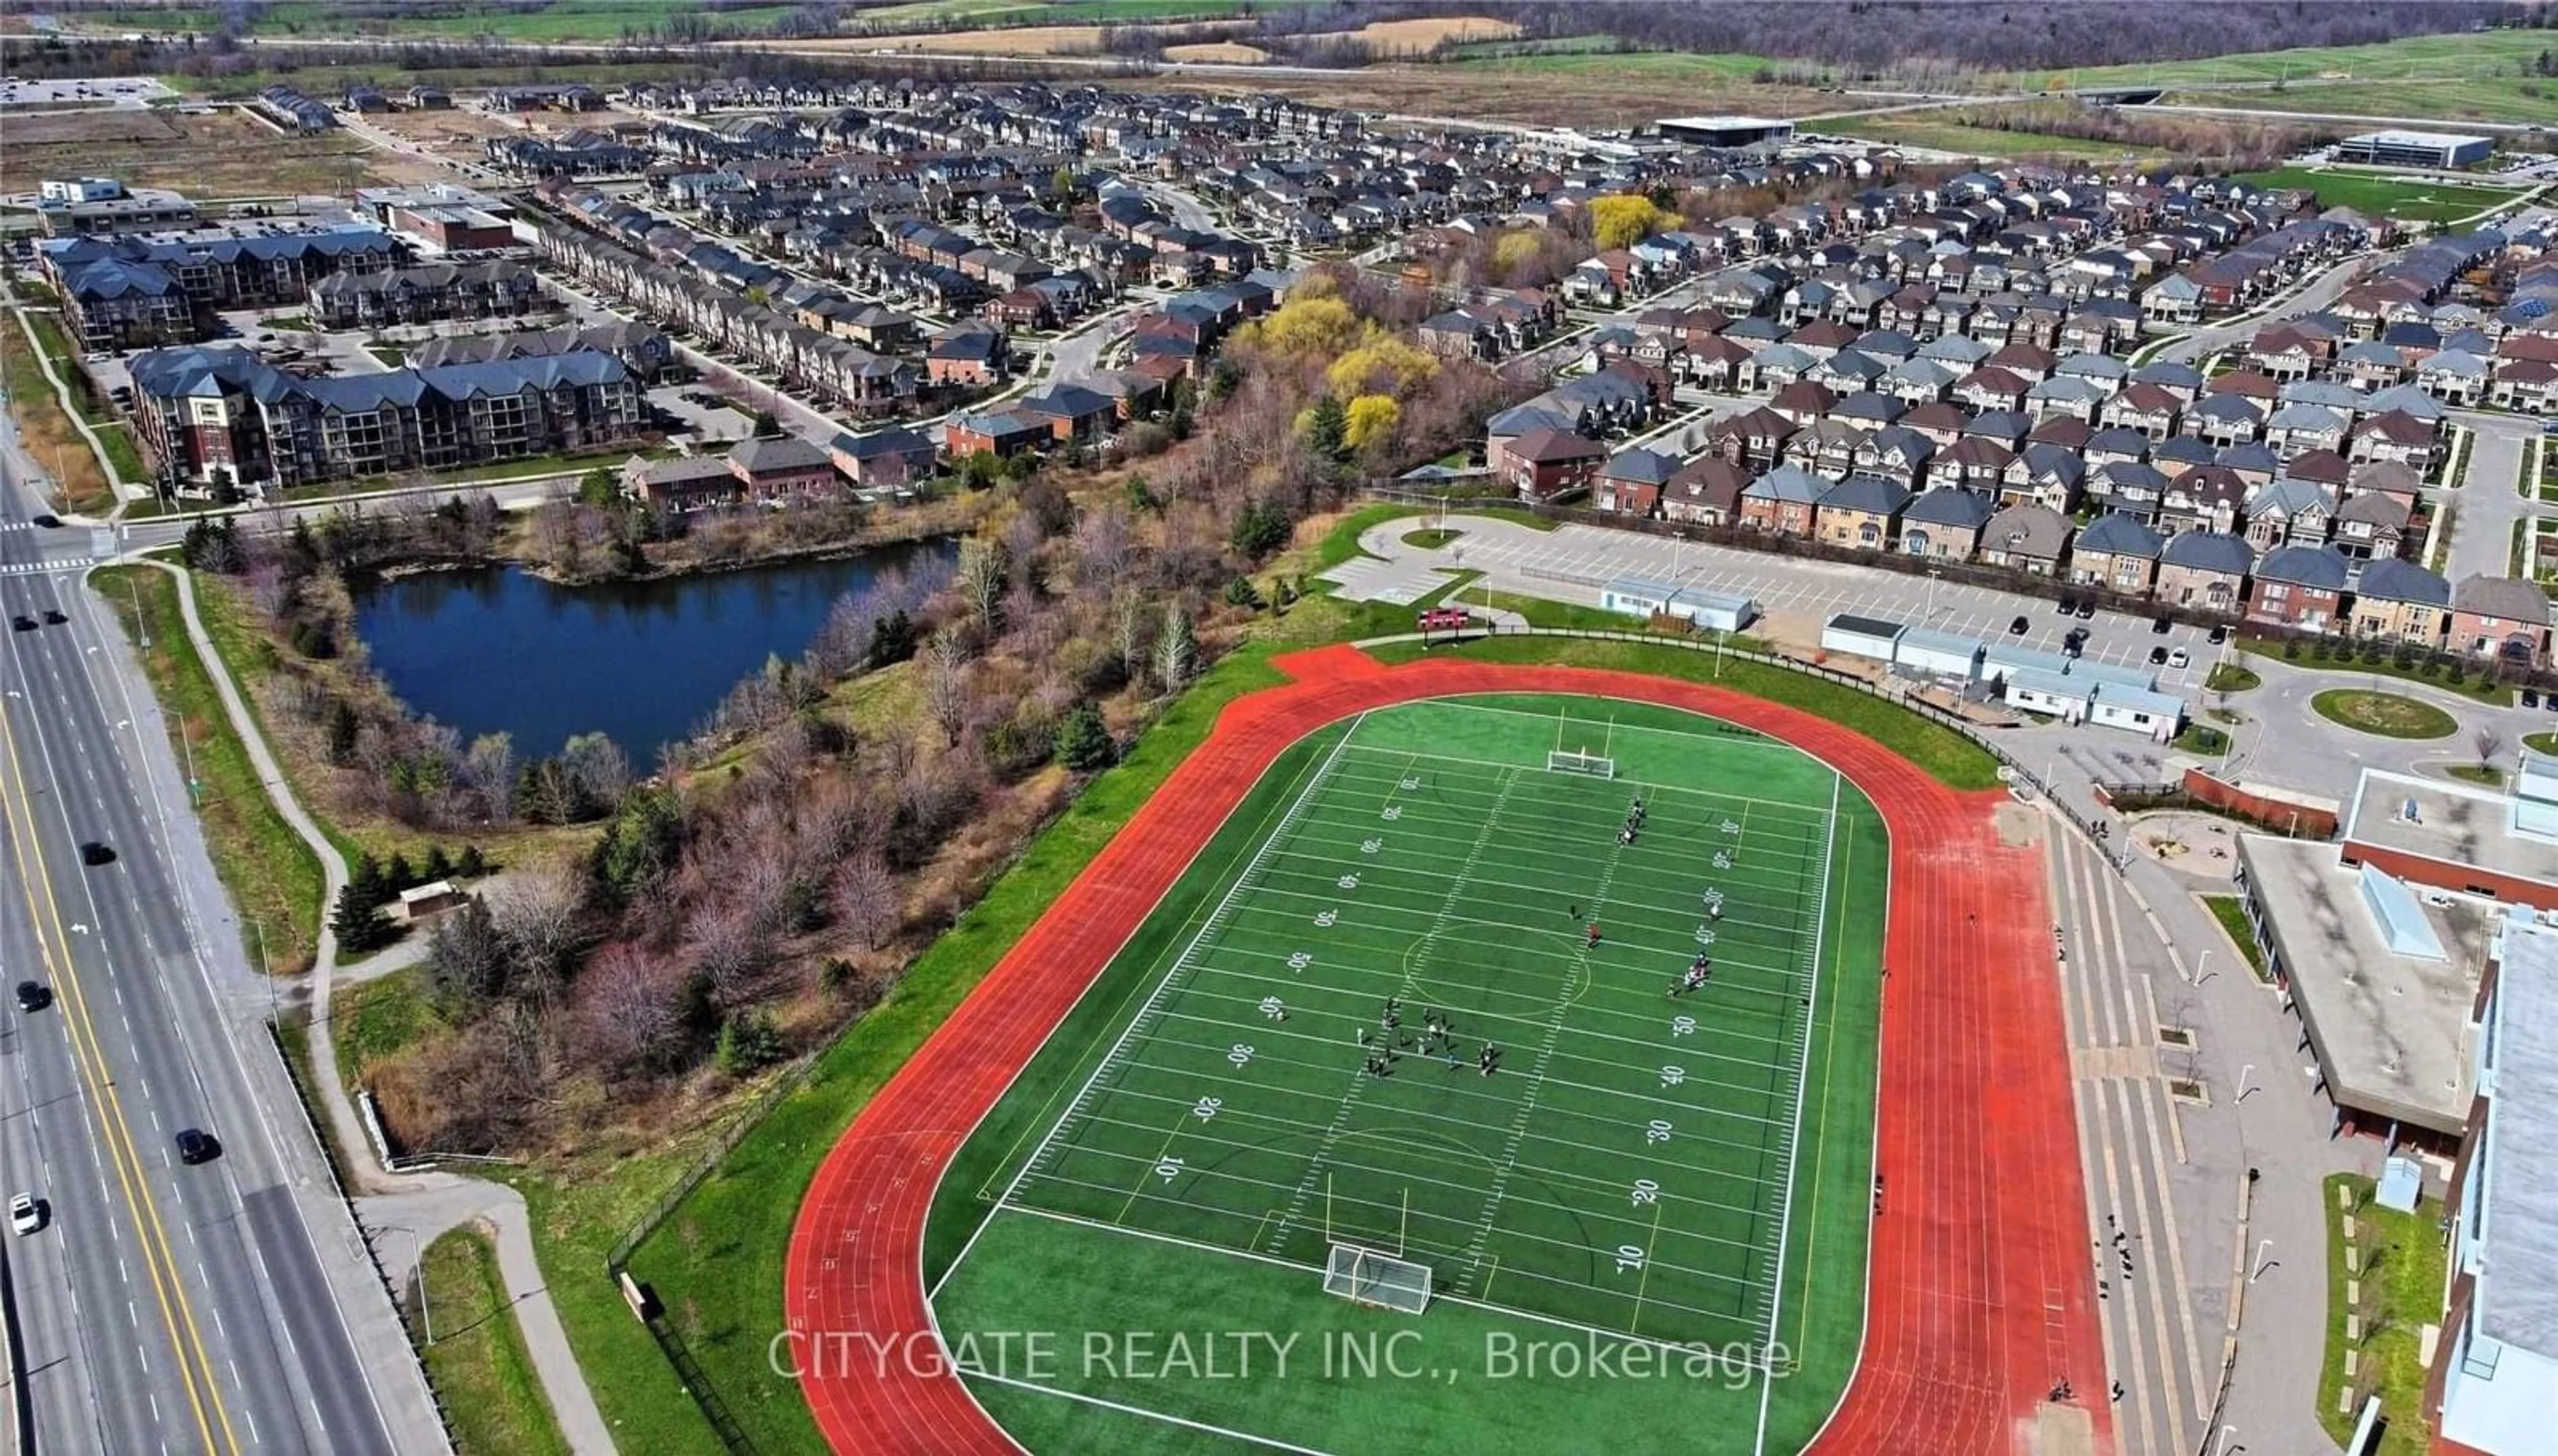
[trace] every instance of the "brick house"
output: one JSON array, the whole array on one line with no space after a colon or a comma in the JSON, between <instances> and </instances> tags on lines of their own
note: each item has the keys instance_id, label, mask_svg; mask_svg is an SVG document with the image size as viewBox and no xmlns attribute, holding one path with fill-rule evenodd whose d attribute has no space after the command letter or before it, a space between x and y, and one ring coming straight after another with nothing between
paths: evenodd
<instances>
[{"instance_id":1,"label":"brick house","mask_svg":"<svg viewBox=\"0 0 2558 1456\"><path fill-rule=\"evenodd\" d=\"M2449 649L2472 656L2533 666L2543 665L2548 659L2550 632L2548 599L2535 582L2481 574L2457 582L2453 592Z\"/></svg>"},{"instance_id":2,"label":"brick house","mask_svg":"<svg viewBox=\"0 0 2558 1456\"><path fill-rule=\"evenodd\" d=\"M2161 552L2153 596L2162 604L2235 613L2243 599L2248 573L2253 564L2253 551L2242 538L2224 531L2188 530L2170 539Z\"/></svg>"},{"instance_id":3,"label":"brick house","mask_svg":"<svg viewBox=\"0 0 2558 1456\"><path fill-rule=\"evenodd\" d=\"M936 473L936 450L930 439L913 429L891 428L863 435L839 434L831 441L829 453L836 467L860 489L899 489L928 479Z\"/></svg>"},{"instance_id":4,"label":"brick house","mask_svg":"<svg viewBox=\"0 0 2558 1456\"><path fill-rule=\"evenodd\" d=\"M2069 555L2067 579L2075 584L2095 586L2127 596L2146 596L2155 580L2163 545L2156 531L2135 517L2119 513L2107 513L2079 530Z\"/></svg>"},{"instance_id":5,"label":"brick house","mask_svg":"<svg viewBox=\"0 0 2558 1456\"><path fill-rule=\"evenodd\" d=\"M2256 562L2252 574L2255 584L2245 613L2249 620L2322 632L2340 620L2350 564L2334 547L2323 545L2286 545L2267 552Z\"/></svg>"},{"instance_id":6,"label":"brick house","mask_svg":"<svg viewBox=\"0 0 2558 1456\"><path fill-rule=\"evenodd\" d=\"M1752 528L1783 534L1806 536L1812 535L1818 503L1833 483L1794 466L1781 465L1755 479L1741 494L1741 523Z\"/></svg>"},{"instance_id":7,"label":"brick house","mask_svg":"<svg viewBox=\"0 0 2558 1456\"><path fill-rule=\"evenodd\" d=\"M1890 548L1899 514L1911 499L1911 491L1900 482L1872 475L1851 475L1823 493L1816 504L1815 517L1817 537L1828 544L1857 549L1882 550Z\"/></svg>"},{"instance_id":8,"label":"brick house","mask_svg":"<svg viewBox=\"0 0 2558 1456\"><path fill-rule=\"evenodd\" d=\"M2003 506L1985 523L1979 533L1978 550L1983 562L2039 576L2058 576L2074 530L2067 515L2044 506L2026 502Z\"/></svg>"},{"instance_id":9,"label":"brick house","mask_svg":"<svg viewBox=\"0 0 2558 1456\"><path fill-rule=\"evenodd\" d=\"M1572 492L1589 490L1607 456L1604 447L1580 435L1541 428L1510 441L1495 452L1491 462L1493 472L1524 501L1537 502L1547 501Z\"/></svg>"},{"instance_id":10,"label":"brick house","mask_svg":"<svg viewBox=\"0 0 2558 1456\"><path fill-rule=\"evenodd\" d=\"M841 479L828 452L796 436L752 438L738 443L726 455L749 499L764 505L792 505L840 494Z\"/></svg>"}]
</instances>

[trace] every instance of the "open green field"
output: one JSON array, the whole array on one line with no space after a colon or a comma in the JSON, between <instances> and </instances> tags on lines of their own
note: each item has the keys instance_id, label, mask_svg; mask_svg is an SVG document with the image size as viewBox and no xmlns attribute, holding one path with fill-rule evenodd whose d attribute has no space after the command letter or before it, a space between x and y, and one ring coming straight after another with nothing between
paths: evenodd
<instances>
[{"instance_id":1,"label":"open green field","mask_svg":"<svg viewBox=\"0 0 2558 1456\"><path fill-rule=\"evenodd\" d=\"M2324 81L2273 88L2235 90L2203 88L2173 91L2163 99L2168 103L2324 115L2422 118L2441 121L2481 121L2535 125L2558 125L2558 81L2509 75L2434 80Z\"/></svg>"},{"instance_id":2,"label":"open green field","mask_svg":"<svg viewBox=\"0 0 2558 1456\"><path fill-rule=\"evenodd\" d=\"M275 0L250 13L248 31L264 35L371 35L428 38L468 38L489 34L514 43L611 42L628 33L644 33L665 21L673 9L661 0L553 0L539 8L458 2L420 5L395 13L349 9L312 0ZM215 9L150 7L89 13L81 18L90 30L130 29L153 33L210 30L219 15ZM717 32L758 32L794 9L787 4L741 6L704 13Z\"/></svg>"},{"instance_id":3,"label":"open green field","mask_svg":"<svg viewBox=\"0 0 2558 1456\"><path fill-rule=\"evenodd\" d=\"M2346 207L2373 216L2441 223L2451 222L2515 200L2522 190L2508 187L2478 186L2418 180L2400 181L2391 172L2292 167L2241 175L2245 181L2272 188L2306 188L2315 192L2324 207Z\"/></svg>"},{"instance_id":4,"label":"open green field","mask_svg":"<svg viewBox=\"0 0 2558 1456\"><path fill-rule=\"evenodd\" d=\"M1865 138L1879 143L1998 158L2057 157L2078 160L2112 162L2149 155L2143 148L2116 142L1929 120L1932 113L1921 111L1820 122L1818 130Z\"/></svg>"},{"instance_id":5,"label":"open green field","mask_svg":"<svg viewBox=\"0 0 2558 1456\"><path fill-rule=\"evenodd\" d=\"M1069 25L1226 18L1247 9L1244 0L916 0L912 2L862 10L854 15L855 29L871 32L961 26Z\"/></svg>"},{"instance_id":6,"label":"open green field","mask_svg":"<svg viewBox=\"0 0 2558 1456\"><path fill-rule=\"evenodd\" d=\"M1674 710L1581 698L1489 696L1387 708L1316 735L1283 757L958 1155L937 1201L924 1258L942 1329L967 1359L971 1333L1045 1329L1069 1353L1104 1331L1256 1331L1302 1342L1290 1367L1248 1380L1077 1362L1047 1371L981 1360L971 1385L1031 1450L1195 1451L1213 1436L1367 1448L1504 1440L1534 1449L1796 1450L1845 1389L1861 1322L1886 848L1880 816L1827 767L1775 740ZM1434 1298L1417 1317L1324 1293L1324 1267L1340 1243L1429 1267ZM1549 772L1545 755L1557 742L1612 754L1618 779ZM1502 1362L1534 1347L1571 1362L1535 1378ZM1355 1372L1342 1362L1388 1349L1393 1369ZM1619 831L1637 794L1647 813L1631 845ZM1508 1376L1519 1398L1485 1400L1480 1389ZM1592 1374L1592 1351L1607 1351L1617 1379ZM1403 1267L1360 1260L1363 1281ZM1700 954L1711 976L1682 985Z\"/></svg>"},{"instance_id":7,"label":"open green field","mask_svg":"<svg viewBox=\"0 0 2558 1456\"><path fill-rule=\"evenodd\" d=\"M2239 54L2195 60L2081 69L2058 73L2070 86L2126 84L2208 85L2255 81L2295 84L2325 79L2356 81L2520 76L2522 67L2558 39L2541 30L2513 29L2411 37L2379 44ZM2039 84L2052 77L2039 74L2028 78ZM2244 105L2252 103L2234 96L2227 104Z\"/></svg>"}]
</instances>

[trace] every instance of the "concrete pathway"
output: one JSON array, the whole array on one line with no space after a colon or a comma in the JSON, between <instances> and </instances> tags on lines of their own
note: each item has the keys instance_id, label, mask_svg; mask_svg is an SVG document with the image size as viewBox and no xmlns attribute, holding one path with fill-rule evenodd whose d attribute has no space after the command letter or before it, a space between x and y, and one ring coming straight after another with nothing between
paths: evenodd
<instances>
[{"instance_id":1,"label":"concrete pathway","mask_svg":"<svg viewBox=\"0 0 2558 1456\"><path fill-rule=\"evenodd\" d=\"M28 308L12 309L18 326L53 389L62 412L86 443L117 500L111 518L120 518L129 503L148 494L139 483L128 483L122 479L97 434L74 404L68 384L39 341Z\"/></svg>"},{"instance_id":2,"label":"concrete pathway","mask_svg":"<svg viewBox=\"0 0 2558 1456\"><path fill-rule=\"evenodd\" d=\"M338 1069L331 1001L338 976L338 946L324 916L311 986L309 1034L312 1078L332 1137L356 1188L351 1189L357 1217L394 1279L405 1278L434 1235L469 1221L484 1221L497 1230L499 1262L520 1331L562 1434L579 1456L605 1456L616 1449L561 1325L534 1253L525 1205L511 1187L445 1173L393 1174L380 1167ZM350 874L342 856L299 802L202 623L190 574L166 562L147 562L172 575L189 635L219 695L225 713L278 812L322 861L325 879L324 905L334 905ZM382 1235L405 1234L405 1254L385 1254Z\"/></svg>"}]
</instances>

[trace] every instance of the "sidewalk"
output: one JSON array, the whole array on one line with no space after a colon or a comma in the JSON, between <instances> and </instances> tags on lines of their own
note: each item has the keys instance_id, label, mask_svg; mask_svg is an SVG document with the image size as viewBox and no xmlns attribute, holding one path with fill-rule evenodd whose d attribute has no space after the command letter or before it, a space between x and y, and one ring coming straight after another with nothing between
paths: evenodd
<instances>
[{"instance_id":1,"label":"sidewalk","mask_svg":"<svg viewBox=\"0 0 2558 1456\"><path fill-rule=\"evenodd\" d=\"M403 1276L435 1234L476 1219L496 1227L500 1264L518 1324L554 1416L571 1449L583 1456L606 1456L617 1448L578 1367L535 1257L524 1201L510 1187L447 1173L392 1174L380 1169L346 1087L336 1073L335 1026L330 1007L339 970L337 942L324 919L312 977L309 1030L311 1077L333 1139L357 1187L349 1191L358 1223L366 1228L378 1250L381 1233L396 1229L410 1234L408 1262L389 1265L395 1277ZM189 572L164 562L147 562L173 575L189 635L222 701L223 708L278 811L320 858L326 875L325 903L334 904L350 875L344 859L299 802L203 625Z\"/></svg>"}]
</instances>

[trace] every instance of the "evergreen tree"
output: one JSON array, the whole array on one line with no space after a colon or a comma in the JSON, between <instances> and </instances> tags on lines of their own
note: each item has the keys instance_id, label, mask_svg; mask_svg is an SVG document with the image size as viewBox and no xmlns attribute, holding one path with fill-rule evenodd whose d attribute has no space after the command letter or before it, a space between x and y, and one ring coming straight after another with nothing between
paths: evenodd
<instances>
[{"instance_id":1,"label":"evergreen tree","mask_svg":"<svg viewBox=\"0 0 2558 1456\"><path fill-rule=\"evenodd\" d=\"M1318 397L1305 416L1304 438L1309 448L1325 460L1335 462L1346 459L1348 454L1347 439L1348 421L1346 409L1339 400L1327 393Z\"/></svg>"},{"instance_id":2,"label":"evergreen tree","mask_svg":"<svg viewBox=\"0 0 2558 1456\"><path fill-rule=\"evenodd\" d=\"M330 924L342 954L360 955L382 947L398 938L399 930L381 911L377 903L362 899L355 884L351 883L340 893Z\"/></svg>"},{"instance_id":3,"label":"evergreen tree","mask_svg":"<svg viewBox=\"0 0 2558 1456\"><path fill-rule=\"evenodd\" d=\"M732 1076L745 1076L782 1060L784 1050L780 1032L769 1017L750 1009L729 1017L722 1024L715 1051L716 1063L722 1071Z\"/></svg>"},{"instance_id":4,"label":"evergreen tree","mask_svg":"<svg viewBox=\"0 0 2558 1456\"><path fill-rule=\"evenodd\" d=\"M355 894L360 904L366 907L378 906L390 899L396 888L387 884L382 864L369 852L361 852L351 871L347 889Z\"/></svg>"},{"instance_id":5,"label":"evergreen tree","mask_svg":"<svg viewBox=\"0 0 2558 1456\"><path fill-rule=\"evenodd\" d=\"M886 618L874 619L870 641L865 651L863 663L864 669L874 669L905 660L914 655L918 645L917 627L902 607Z\"/></svg>"},{"instance_id":6,"label":"evergreen tree","mask_svg":"<svg viewBox=\"0 0 2558 1456\"><path fill-rule=\"evenodd\" d=\"M477 844L465 845L456 865L456 873L465 878L478 878L487 872L488 866L484 853Z\"/></svg>"},{"instance_id":7,"label":"evergreen tree","mask_svg":"<svg viewBox=\"0 0 2558 1456\"><path fill-rule=\"evenodd\" d=\"M423 863L421 874L425 882L436 882L451 878L455 872L452 861L445 848L439 844L430 846Z\"/></svg>"},{"instance_id":8,"label":"evergreen tree","mask_svg":"<svg viewBox=\"0 0 2558 1456\"><path fill-rule=\"evenodd\" d=\"M382 872L388 888L393 894L417 885L420 881L404 852L395 851Z\"/></svg>"},{"instance_id":9,"label":"evergreen tree","mask_svg":"<svg viewBox=\"0 0 2558 1456\"><path fill-rule=\"evenodd\" d=\"M1093 771L1108 766L1115 757L1116 747L1096 706L1088 701L1080 701L1071 706L1061 719L1056 734L1056 750L1059 760L1071 770L1079 772Z\"/></svg>"}]
</instances>

